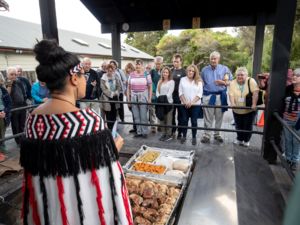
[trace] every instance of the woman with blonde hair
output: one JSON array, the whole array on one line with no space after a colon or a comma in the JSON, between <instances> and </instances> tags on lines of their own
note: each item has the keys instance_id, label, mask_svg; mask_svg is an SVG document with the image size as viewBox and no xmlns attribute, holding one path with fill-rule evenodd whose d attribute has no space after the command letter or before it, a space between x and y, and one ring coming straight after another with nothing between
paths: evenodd
<instances>
[{"instance_id":1,"label":"woman with blonde hair","mask_svg":"<svg viewBox=\"0 0 300 225\"><path fill-rule=\"evenodd\" d=\"M156 88L157 103L168 103L172 104L173 100L172 96L174 91L175 83L173 79L172 78L171 71L169 67L164 67L161 72L162 76L158 82L157 90ZM157 104L155 111L157 116L160 121L160 125L168 125L168 126L172 125L172 115L173 109L171 105L169 106L158 106ZM159 140L162 141L168 141L172 139L172 128L170 128L162 127L161 129L163 134L162 135Z\"/></svg>"},{"instance_id":2,"label":"woman with blonde hair","mask_svg":"<svg viewBox=\"0 0 300 225\"><path fill-rule=\"evenodd\" d=\"M259 89L256 81L252 78L248 78L248 70L244 67L239 67L236 71L236 78L231 83L229 89L229 95L231 106L237 106L246 107L246 97L250 91L253 95L251 109L233 109L233 113L235 124L236 130L245 130L252 131L253 123L256 113L255 111L258 98L258 93ZM241 132L237 132L237 138L234 142L234 144L242 145L246 147L250 146L251 133Z\"/></svg>"},{"instance_id":3,"label":"woman with blonde hair","mask_svg":"<svg viewBox=\"0 0 300 225\"><path fill-rule=\"evenodd\" d=\"M179 86L179 95L181 102L184 106L182 108L183 122L183 126L188 126L189 117L191 120L192 127L197 127L197 119L199 116L201 108L201 100L203 92L203 82L200 76L199 71L196 65L188 65L186 72L188 76L181 78ZM192 129L192 145L196 145L197 141L196 140L197 129ZM183 136L181 140L182 145L186 141L187 129L183 129Z\"/></svg>"}]
</instances>

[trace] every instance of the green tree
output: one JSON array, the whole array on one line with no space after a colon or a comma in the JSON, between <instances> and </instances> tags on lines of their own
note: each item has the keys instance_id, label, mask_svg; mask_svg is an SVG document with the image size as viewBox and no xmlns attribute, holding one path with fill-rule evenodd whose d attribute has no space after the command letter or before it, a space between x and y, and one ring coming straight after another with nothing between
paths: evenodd
<instances>
[{"instance_id":1,"label":"green tree","mask_svg":"<svg viewBox=\"0 0 300 225\"><path fill-rule=\"evenodd\" d=\"M225 32L214 32L209 29L198 29L196 30L186 30L182 31L178 37L171 35L165 35L161 40L157 46L158 54L163 55L167 62L171 62L172 55L175 53L181 53L184 59L184 65L186 66L192 63L196 64L201 68L209 63L209 56L212 51L216 50L220 52L222 56L222 63L228 66L233 72L237 66L240 66L247 62L247 54L243 52L238 52L238 45L239 43L237 38L232 36Z\"/></svg>"},{"instance_id":2,"label":"green tree","mask_svg":"<svg viewBox=\"0 0 300 225\"><path fill-rule=\"evenodd\" d=\"M166 34L166 31L153 31L149 32L134 32L128 33L126 38L124 42L153 56L156 56L156 52L157 52L156 46L164 35Z\"/></svg>"},{"instance_id":3,"label":"green tree","mask_svg":"<svg viewBox=\"0 0 300 225\"><path fill-rule=\"evenodd\" d=\"M298 0L297 3L296 13L296 17L294 27L292 43L291 50L290 63L290 67L294 69L300 67L300 0Z\"/></svg>"}]
</instances>

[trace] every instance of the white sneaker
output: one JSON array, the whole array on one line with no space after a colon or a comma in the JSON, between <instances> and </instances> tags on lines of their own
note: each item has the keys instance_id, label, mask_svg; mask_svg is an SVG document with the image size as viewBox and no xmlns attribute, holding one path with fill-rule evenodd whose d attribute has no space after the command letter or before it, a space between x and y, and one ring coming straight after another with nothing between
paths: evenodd
<instances>
[{"instance_id":1,"label":"white sneaker","mask_svg":"<svg viewBox=\"0 0 300 225\"><path fill-rule=\"evenodd\" d=\"M243 142L243 146L248 147L250 146L250 142L249 141L247 142Z\"/></svg>"},{"instance_id":2,"label":"white sneaker","mask_svg":"<svg viewBox=\"0 0 300 225\"><path fill-rule=\"evenodd\" d=\"M236 139L233 143L237 145L242 145L244 143L241 141L237 140Z\"/></svg>"}]
</instances>

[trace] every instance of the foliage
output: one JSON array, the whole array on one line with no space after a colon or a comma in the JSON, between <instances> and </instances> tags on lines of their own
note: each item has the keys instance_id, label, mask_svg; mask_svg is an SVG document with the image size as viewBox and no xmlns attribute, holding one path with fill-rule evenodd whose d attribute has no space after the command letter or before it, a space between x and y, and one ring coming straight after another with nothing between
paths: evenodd
<instances>
[{"instance_id":1,"label":"foliage","mask_svg":"<svg viewBox=\"0 0 300 225\"><path fill-rule=\"evenodd\" d=\"M216 50L220 52L222 57L222 63L229 66L233 71L237 66L244 65L247 61L247 54L238 51L238 39L232 36L225 32L214 32L209 29L204 29L200 30L198 29L196 30L186 30L180 33L178 37L171 35L165 35L161 40L157 46L158 54L163 55L167 62L171 62L172 56L174 53L178 53L182 54L184 61L184 65L188 65L193 63L197 65L201 68L209 63L209 55L212 51Z\"/></svg>"},{"instance_id":2,"label":"foliage","mask_svg":"<svg viewBox=\"0 0 300 225\"><path fill-rule=\"evenodd\" d=\"M125 41L126 43L144 51L153 56L160 55L164 57L164 63L171 64L173 55L176 53L182 54L184 60L183 65L187 66L193 63L197 65L201 68L209 63L209 55L212 51L216 50L221 53L221 63L228 66L233 72L240 66L246 66L251 75L252 70L255 35L255 27L238 27L240 28L235 28L236 36L232 36L226 32L214 32L210 29L203 29L185 30L181 32L179 36L168 34L165 31L149 32L129 33ZM300 67L300 1L298 1L291 51L290 60L290 67L293 68ZM261 71L270 71L274 28L273 26L266 26L263 50L262 63Z\"/></svg>"},{"instance_id":3,"label":"foliage","mask_svg":"<svg viewBox=\"0 0 300 225\"><path fill-rule=\"evenodd\" d=\"M136 32L128 33L126 38L124 42L139 49L153 56L156 56L156 52L157 52L156 46L164 35L166 34L166 31L153 31L149 32Z\"/></svg>"}]
</instances>

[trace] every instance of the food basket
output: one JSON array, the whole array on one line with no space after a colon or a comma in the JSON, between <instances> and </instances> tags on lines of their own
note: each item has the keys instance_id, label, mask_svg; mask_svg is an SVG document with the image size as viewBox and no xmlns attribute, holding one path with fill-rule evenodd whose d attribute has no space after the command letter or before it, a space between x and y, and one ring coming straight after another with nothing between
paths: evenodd
<instances>
[{"instance_id":1,"label":"food basket","mask_svg":"<svg viewBox=\"0 0 300 225\"><path fill-rule=\"evenodd\" d=\"M139 224L148 225L155 224L163 225L171 225L174 220L175 215L180 201L181 200L186 186L177 180L169 181L171 180L163 180L158 178L149 177L148 174L143 174L143 175L130 172L125 173L127 186L134 219L135 223Z\"/></svg>"},{"instance_id":2,"label":"food basket","mask_svg":"<svg viewBox=\"0 0 300 225\"><path fill-rule=\"evenodd\" d=\"M158 179L174 181L180 181L181 183L185 183L190 175L193 164L195 153L195 151L182 151L162 148L150 147L143 144L140 149L133 155L123 167L125 172L131 172L134 174L149 174L146 176L152 177ZM175 176L167 171L174 170L165 164L161 164L163 160L174 162L182 160L186 163L186 169L179 176ZM150 167L150 169L152 165L153 167L158 166L163 166L167 167L165 171L161 174L153 173L151 169L149 171L142 169L142 171L136 171L135 165L139 163L143 163ZM146 160L143 162L144 158Z\"/></svg>"}]
</instances>

